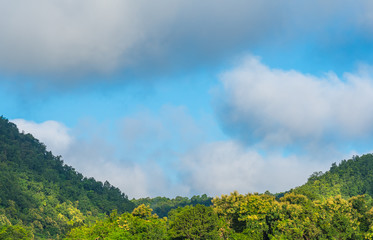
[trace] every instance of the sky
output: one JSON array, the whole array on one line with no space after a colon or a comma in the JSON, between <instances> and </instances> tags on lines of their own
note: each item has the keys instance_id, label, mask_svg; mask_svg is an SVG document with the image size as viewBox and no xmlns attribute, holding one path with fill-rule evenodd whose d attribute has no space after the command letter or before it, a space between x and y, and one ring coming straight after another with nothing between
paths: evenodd
<instances>
[{"instance_id":1,"label":"sky","mask_svg":"<svg viewBox=\"0 0 373 240\"><path fill-rule=\"evenodd\" d=\"M219 196L236 190L241 193L270 191L276 193L302 185L314 171L327 171L333 163L372 151L373 135L373 20L373 3L368 0L341 0L317 1L208 0L204 1L188 0L133 1L125 0L33 0L0 1L0 114L16 124L20 130L31 134L47 145L47 149L86 176L101 181L107 180L131 198L163 196L171 197L200 195Z\"/></svg>"}]
</instances>

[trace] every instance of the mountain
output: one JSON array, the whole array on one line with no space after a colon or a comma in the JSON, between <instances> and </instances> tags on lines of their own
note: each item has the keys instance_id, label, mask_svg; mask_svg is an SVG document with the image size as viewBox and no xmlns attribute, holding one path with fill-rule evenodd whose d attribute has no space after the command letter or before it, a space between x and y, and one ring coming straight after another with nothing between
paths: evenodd
<instances>
[{"instance_id":1,"label":"mountain","mask_svg":"<svg viewBox=\"0 0 373 240\"><path fill-rule=\"evenodd\" d=\"M307 183L290 191L298 194L302 194L313 200L316 199L324 199L333 196L340 195L346 199L354 196L367 194L366 195L373 197L373 154L367 154L360 156L354 156L348 160L342 160L339 164L333 163L329 171L324 172L314 172L308 179Z\"/></svg>"},{"instance_id":2,"label":"mountain","mask_svg":"<svg viewBox=\"0 0 373 240\"><path fill-rule=\"evenodd\" d=\"M135 205L128 198L125 194L108 182L103 183L92 178L86 178L72 167L65 164L60 156L54 156L51 152L46 150L46 146L30 134L20 133L15 124L11 123L5 117L0 117L0 237L8 231L28 232L34 234L36 239L49 238L57 239L63 236L72 228L76 226L89 223L103 218L115 208L119 213L132 211Z\"/></svg>"}]
</instances>

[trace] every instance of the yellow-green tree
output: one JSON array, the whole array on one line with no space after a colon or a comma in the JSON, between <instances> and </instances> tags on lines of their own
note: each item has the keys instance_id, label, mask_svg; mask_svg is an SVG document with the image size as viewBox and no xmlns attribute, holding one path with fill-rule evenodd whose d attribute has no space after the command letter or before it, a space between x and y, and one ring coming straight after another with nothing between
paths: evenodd
<instances>
[{"instance_id":1,"label":"yellow-green tree","mask_svg":"<svg viewBox=\"0 0 373 240\"><path fill-rule=\"evenodd\" d=\"M134 209L132 213L125 213L119 216L114 210L106 220L98 221L91 227L85 226L75 228L69 233L67 239L140 239L168 239L166 219L159 219L156 214L152 214L152 209L144 205L142 205L135 209Z\"/></svg>"}]
</instances>

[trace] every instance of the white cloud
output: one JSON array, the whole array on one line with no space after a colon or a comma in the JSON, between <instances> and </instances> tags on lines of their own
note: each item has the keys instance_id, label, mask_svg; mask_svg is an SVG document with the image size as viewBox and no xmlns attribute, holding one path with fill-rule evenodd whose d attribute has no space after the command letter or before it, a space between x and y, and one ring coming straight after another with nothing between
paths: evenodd
<instances>
[{"instance_id":1,"label":"white cloud","mask_svg":"<svg viewBox=\"0 0 373 240\"><path fill-rule=\"evenodd\" d=\"M145 111L126 117L119 121L119 129L121 129L121 136L119 141L125 153L126 158L134 160L138 163L142 162L141 167L148 177L148 196L157 196L161 195L172 196L188 196L205 193L213 196L238 190L243 193L269 190L273 192L285 191L304 183L308 177L315 171L326 170L333 161L340 160L341 154L335 152L331 153L332 157L324 161L318 161L309 157L292 155L284 157L280 153L268 151L263 157L255 147L247 147L235 141L226 141L206 143L206 139L200 131L202 126L197 125L184 108L180 107L166 106L156 115Z\"/></svg>"},{"instance_id":2,"label":"white cloud","mask_svg":"<svg viewBox=\"0 0 373 240\"><path fill-rule=\"evenodd\" d=\"M247 57L235 68L221 75L222 88L216 94L217 111L228 133L238 137L242 140L251 144L258 143L273 147L280 147L295 146L307 148L313 145L321 149L326 147L322 145L337 144L343 142L363 141L373 134L373 112L371 108L373 101L373 81L367 73L347 74L341 79L331 73L321 77L305 74L295 71L286 71L278 69L272 69L262 64L256 57Z\"/></svg>"},{"instance_id":3,"label":"white cloud","mask_svg":"<svg viewBox=\"0 0 373 240\"><path fill-rule=\"evenodd\" d=\"M252 149L247 149L235 141L227 141L223 142L216 142L203 145L194 151L187 154L181 159L180 170L184 175L183 179L185 184L191 188L191 192L199 194L206 193L211 196L216 196L222 194L227 194L236 190L242 193L255 192L263 192L268 190L274 193L288 190L304 183L312 172L326 169L330 163L313 162L308 159L299 159L295 156L283 157L273 154L264 157L256 151Z\"/></svg>"},{"instance_id":4,"label":"white cloud","mask_svg":"<svg viewBox=\"0 0 373 240\"><path fill-rule=\"evenodd\" d=\"M72 145L74 137L70 136L69 130L66 126L59 122L55 121L46 121L40 124L22 119L13 119L12 122L16 124L19 129L27 133L31 133L32 135L37 137L40 141L46 145L47 149L57 155L61 155L65 153L68 148Z\"/></svg>"}]
</instances>

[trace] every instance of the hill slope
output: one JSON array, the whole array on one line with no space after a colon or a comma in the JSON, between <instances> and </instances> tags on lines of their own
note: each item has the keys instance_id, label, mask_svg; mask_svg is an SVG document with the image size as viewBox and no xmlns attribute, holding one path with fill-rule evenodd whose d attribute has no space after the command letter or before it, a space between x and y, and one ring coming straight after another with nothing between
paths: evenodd
<instances>
[{"instance_id":1,"label":"hill slope","mask_svg":"<svg viewBox=\"0 0 373 240\"><path fill-rule=\"evenodd\" d=\"M103 183L91 178L86 178L71 167L64 164L60 157L54 156L51 152L47 151L45 145L29 134L20 133L15 124L0 116L0 228L6 225L19 225L26 226L40 238L57 237L63 235L75 225L82 224L108 213L115 209L120 213L133 210L134 205L119 189L112 186L107 182Z\"/></svg>"},{"instance_id":2,"label":"hill slope","mask_svg":"<svg viewBox=\"0 0 373 240\"><path fill-rule=\"evenodd\" d=\"M347 160L342 160L339 164L333 163L329 171L324 173L320 172L316 172L310 176L306 184L291 190L292 192L305 195L312 199L323 199L332 196L340 195L344 198L348 198L354 196L366 194L373 197L373 154L366 154L361 156L355 156L351 159Z\"/></svg>"}]
</instances>

